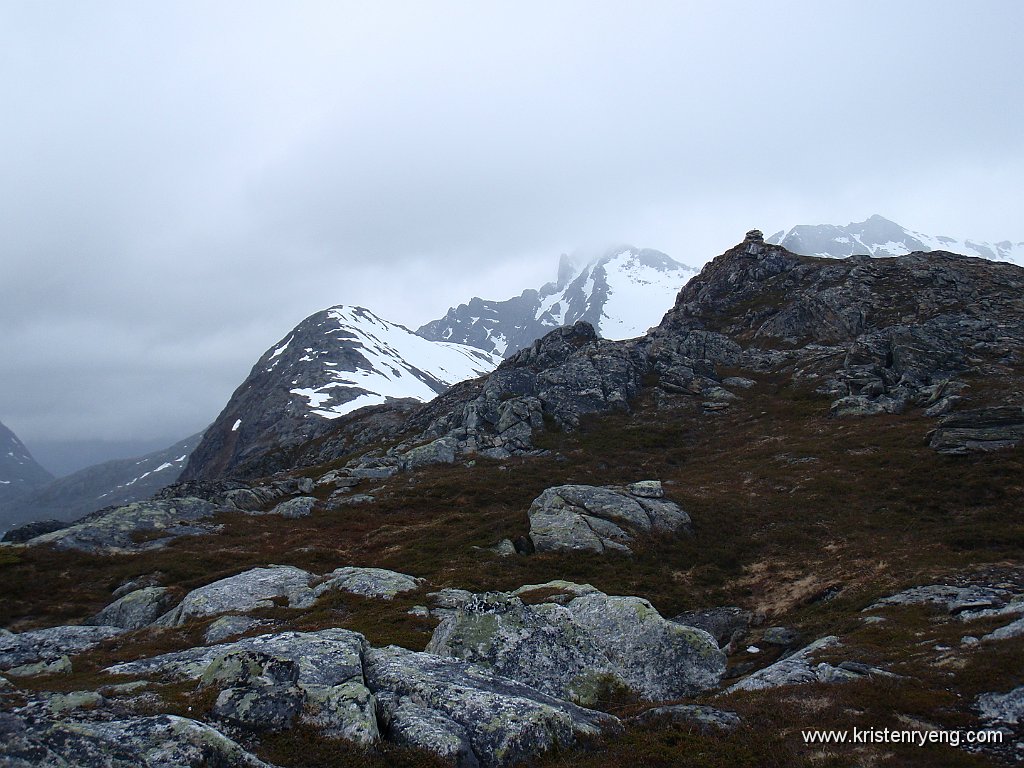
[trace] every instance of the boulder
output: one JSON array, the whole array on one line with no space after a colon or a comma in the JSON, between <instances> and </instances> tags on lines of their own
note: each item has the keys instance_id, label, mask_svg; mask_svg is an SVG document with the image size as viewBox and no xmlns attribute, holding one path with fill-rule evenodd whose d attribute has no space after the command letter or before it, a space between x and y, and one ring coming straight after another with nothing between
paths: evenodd
<instances>
[{"instance_id":1,"label":"boulder","mask_svg":"<svg viewBox=\"0 0 1024 768\"><path fill-rule=\"evenodd\" d=\"M104 641L122 634L125 629L111 626L58 626L23 633L0 635L0 670L11 670L30 664L59 662L64 657L74 655L90 649Z\"/></svg>"},{"instance_id":2,"label":"boulder","mask_svg":"<svg viewBox=\"0 0 1024 768\"><path fill-rule=\"evenodd\" d=\"M1002 607L1013 594L1008 590L994 587L970 585L964 586L937 584L909 588L893 595L880 599L864 610L874 610L884 607L891 606L927 604L937 606L954 615L964 612Z\"/></svg>"},{"instance_id":3,"label":"boulder","mask_svg":"<svg viewBox=\"0 0 1024 768\"><path fill-rule=\"evenodd\" d=\"M93 624L120 627L124 629L139 629L150 624L167 611L176 596L166 587L154 586L140 589L127 593L103 609L89 621Z\"/></svg>"},{"instance_id":4,"label":"boulder","mask_svg":"<svg viewBox=\"0 0 1024 768\"><path fill-rule=\"evenodd\" d=\"M737 642L745 636L754 619L752 612L736 607L721 607L707 609L687 611L670 619L677 623L701 629L711 634L718 643L720 648L724 648L732 642Z\"/></svg>"},{"instance_id":5,"label":"boulder","mask_svg":"<svg viewBox=\"0 0 1024 768\"><path fill-rule=\"evenodd\" d=\"M390 600L400 593L417 589L423 583L423 579L384 569L361 567L341 567L326 576L326 580L314 589L314 596L318 598L328 591L340 590L365 596L377 597Z\"/></svg>"},{"instance_id":6,"label":"boulder","mask_svg":"<svg viewBox=\"0 0 1024 768\"><path fill-rule=\"evenodd\" d=\"M405 453L401 458L401 465L403 469L414 469L418 467L436 464L451 464L455 462L457 444L455 439L449 436L433 440L429 443L412 449Z\"/></svg>"},{"instance_id":7,"label":"boulder","mask_svg":"<svg viewBox=\"0 0 1024 768\"><path fill-rule=\"evenodd\" d=\"M317 498L310 496L302 496L284 501L276 505L268 514L294 519L309 516L317 502Z\"/></svg>"},{"instance_id":8,"label":"boulder","mask_svg":"<svg viewBox=\"0 0 1024 768\"><path fill-rule=\"evenodd\" d=\"M817 640L800 650L752 674L729 688L727 692L742 690L760 690L790 685L796 685L813 682L830 683L843 682L862 679L868 676L875 677L899 678L899 676L877 667L853 661L844 661L836 665L823 662L815 664L813 658L816 653L824 649L837 647L841 644L836 636L827 636Z\"/></svg>"},{"instance_id":9,"label":"boulder","mask_svg":"<svg viewBox=\"0 0 1024 768\"><path fill-rule=\"evenodd\" d=\"M204 643L209 644L216 644L235 636L243 634L254 627L267 623L253 617L238 615L224 615L211 623L204 634Z\"/></svg>"},{"instance_id":10,"label":"boulder","mask_svg":"<svg viewBox=\"0 0 1024 768\"><path fill-rule=\"evenodd\" d=\"M518 763L549 749L570 747L580 736L593 736L620 728L618 720L612 716L584 709L545 694L524 684L496 675L476 665L392 646L367 651L365 668L367 684L378 698L381 718L386 733L395 735L395 740L435 752L461 766L507 766Z\"/></svg>"},{"instance_id":11,"label":"boulder","mask_svg":"<svg viewBox=\"0 0 1024 768\"><path fill-rule=\"evenodd\" d=\"M1024 444L1024 408L1017 406L999 406L955 412L941 418L937 427L929 436L929 446L940 453L951 455L963 455L968 453L998 450Z\"/></svg>"},{"instance_id":12,"label":"boulder","mask_svg":"<svg viewBox=\"0 0 1024 768\"><path fill-rule=\"evenodd\" d=\"M293 683L301 690L303 701L298 720L316 727L329 737L347 739L361 743L372 743L379 737L373 697L364 682L363 658L367 645L362 635L343 629L328 629L315 632L285 632L244 638L233 643L194 648L110 667L106 671L111 674L145 676L158 674L179 678L202 680L205 674L208 681L248 679L243 677L233 678L229 674L247 658L259 659L256 665L273 662L278 670L268 677L265 665L259 674L251 674L256 668L250 668L250 680L267 677L267 684L282 685L291 675L289 663L298 671ZM225 697L224 710L276 724L282 723L291 699L284 693L271 712L262 712L256 705L246 684L229 686L241 689ZM243 655L251 652L259 655L249 657Z\"/></svg>"},{"instance_id":13,"label":"boulder","mask_svg":"<svg viewBox=\"0 0 1024 768\"><path fill-rule=\"evenodd\" d=\"M158 619L155 624L159 626L179 626L190 620L230 612L241 612L273 607L276 599L285 602L288 607L302 608L311 606L316 598L309 584L314 578L313 574L292 566L272 566L265 568L256 568L196 589L188 593L178 606Z\"/></svg>"},{"instance_id":14,"label":"boulder","mask_svg":"<svg viewBox=\"0 0 1024 768\"><path fill-rule=\"evenodd\" d=\"M513 593L488 593L474 596L444 619L434 632L427 651L476 663L500 675L523 682L548 694L591 706L614 689L628 689L650 701L678 698L717 686L726 664L713 638L703 631L664 620L646 599L608 596L590 587L571 599L528 605Z\"/></svg>"},{"instance_id":15,"label":"boulder","mask_svg":"<svg viewBox=\"0 0 1024 768\"><path fill-rule=\"evenodd\" d=\"M610 486L563 485L546 489L533 503L528 513L530 520L530 539L537 552L564 551L589 551L599 553L610 551L631 552L630 545L638 535L654 532L675 532L690 529L690 518L678 505L664 499L660 481L643 481L626 487Z\"/></svg>"},{"instance_id":16,"label":"boulder","mask_svg":"<svg viewBox=\"0 0 1024 768\"><path fill-rule=\"evenodd\" d=\"M302 710L304 694L297 684L299 673L298 665L290 659L277 657L257 650L232 650L217 658L208 666L201 679L203 685L216 685L220 690L212 711L216 716L251 729L267 731L280 731L291 727Z\"/></svg>"},{"instance_id":17,"label":"boulder","mask_svg":"<svg viewBox=\"0 0 1024 768\"><path fill-rule=\"evenodd\" d=\"M109 554L144 551L161 548L180 536L208 534L217 530L216 526L202 523L216 513L217 507L208 500L192 497L164 500L151 500L98 511L58 530L29 539L29 545L51 545L59 549L70 549L99 554Z\"/></svg>"},{"instance_id":18,"label":"boulder","mask_svg":"<svg viewBox=\"0 0 1024 768\"><path fill-rule=\"evenodd\" d=\"M9 768L37 768L41 766L74 766L82 768L178 768L182 766L230 766L234 768L272 768L212 727L196 721L171 715L116 720L78 721L59 720L4 712L0 717L0 763Z\"/></svg>"}]
</instances>

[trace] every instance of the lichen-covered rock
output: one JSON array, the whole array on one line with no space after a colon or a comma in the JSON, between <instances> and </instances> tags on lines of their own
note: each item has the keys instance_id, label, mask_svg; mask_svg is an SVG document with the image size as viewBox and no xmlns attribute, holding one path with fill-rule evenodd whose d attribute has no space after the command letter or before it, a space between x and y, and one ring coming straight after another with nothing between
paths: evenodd
<instances>
[{"instance_id":1,"label":"lichen-covered rock","mask_svg":"<svg viewBox=\"0 0 1024 768\"><path fill-rule=\"evenodd\" d=\"M119 627L105 626L58 626L27 632L0 636L0 670L10 670L30 664L58 662L63 656L70 656L91 649L106 640L122 634L125 630Z\"/></svg>"},{"instance_id":2,"label":"lichen-covered rock","mask_svg":"<svg viewBox=\"0 0 1024 768\"><path fill-rule=\"evenodd\" d=\"M814 665L813 657L818 651L840 645L839 640L837 636L826 636L815 641L797 652L753 673L728 689L729 692L740 690L756 690L814 682L828 682L835 678L830 673L837 668L827 664ZM856 677L850 672L850 679Z\"/></svg>"},{"instance_id":3,"label":"lichen-covered rock","mask_svg":"<svg viewBox=\"0 0 1024 768\"><path fill-rule=\"evenodd\" d=\"M673 532L689 529L690 517L673 502L664 500L660 481L642 481L626 487L573 485L556 486L545 490L533 503L529 511L531 540L537 552L562 551L590 551L600 553L608 551L630 552L630 545L638 534L654 532Z\"/></svg>"},{"instance_id":4,"label":"lichen-covered rock","mask_svg":"<svg viewBox=\"0 0 1024 768\"><path fill-rule=\"evenodd\" d=\"M455 462L457 443L453 437L443 437L421 446L411 449L401 457L403 469L410 469L435 464L450 464Z\"/></svg>"},{"instance_id":5,"label":"lichen-covered rock","mask_svg":"<svg viewBox=\"0 0 1024 768\"><path fill-rule=\"evenodd\" d=\"M232 650L217 658L208 666L202 677L202 684L218 686L220 691L213 708L214 715L255 730L280 731L291 727L301 712L304 700L304 693L297 684L299 673L298 665L292 660L253 650Z\"/></svg>"},{"instance_id":6,"label":"lichen-covered rock","mask_svg":"<svg viewBox=\"0 0 1024 768\"><path fill-rule=\"evenodd\" d=\"M276 505L268 514L294 519L309 516L317 502L316 498L311 496L302 496L284 501Z\"/></svg>"},{"instance_id":7,"label":"lichen-covered rock","mask_svg":"<svg viewBox=\"0 0 1024 768\"><path fill-rule=\"evenodd\" d=\"M224 615L212 622L204 634L204 643L209 644L220 643L227 639L244 633L255 627L267 623L262 620L247 616L237 615Z\"/></svg>"},{"instance_id":8,"label":"lichen-covered rock","mask_svg":"<svg viewBox=\"0 0 1024 768\"><path fill-rule=\"evenodd\" d=\"M339 590L361 595L382 598L389 601L400 593L417 589L423 583L423 579L384 569L363 567L341 567L326 576L327 580L317 586L314 590L315 597L319 597L328 591Z\"/></svg>"},{"instance_id":9,"label":"lichen-covered rock","mask_svg":"<svg viewBox=\"0 0 1024 768\"><path fill-rule=\"evenodd\" d=\"M284 600L289 607L298 608L309 607L315 599L310 583L314 578L313 574L292 566L272 566L265 568L256 568L209 584L189 592L177 607L158 619L155 624L159 626L180 626L191 619L231 612L241 612L273 607L275 599Z\"/></svg>"},{"instance_id":10,"label":"lichen-covered rock","mask_svg":"<svg viewBox=\"0 0 1024 768\"><path fill-rule=\"evenodd\" d=\"M475 665L426 653L418 653L392 646L368 651L366 655L366 683L379 697L382 719L390 733L396 733L401 741L435 751L463 766L508 766L552 748L570 746L581 736L594 736L605 730L616 730L619 726L617 718L581 708L509 679L495 675Z\"/></svg>"},{"instance_id":11,"label":"lichen-covered rock","mask_svg":"<svg viewBox=\"0 0 1024 768\"><path fill-rule=\"evenodd\" d=\"M611 597L588 586L578 596L529 606L512 593L490 593L475 596L441 622L426 650L480 664L500 675L518 680L549 694L591 706L612 688L628 688L646 699L657 700L677 698L714 687L724 673L725 661L713 638L705 632L664 620L647 601L633 597ZM532 591L545 588L539 584Z\"/></svg>"},{"instance_id":12,"label":"lichen-covered rock","mask_svg":"<svg viewBox=\"0 0 1024 768\"><path fill-rule=\"evenodd\" d=\"M207 534L217 531L216 527L202 522L213 516L218 508L204 499L190 497L165 500L154 500L134 503L93 513L64 528L35 537L29 541L30 545L52 545L58 549L72 549L91 553L108 554L143 551L161 548L178 537Z\"/></svg>"},{"instance_id":13,"label":"lichen-covered rock","mask_svg":"<svg viewBox=\"0 0 1024 768\"><path fill-rule=\"evenodd\" d=\"M103 609L91 619L91 624L120 627L126 629L138 629L148 625L166 612L175 599L173 592L165 587L153 586L133 591L124 595Z\"/></svg>"},{"instance_id":14,"label":"lichen-covered rock","mask_svg":"<svg viewBox=\"0 0 1024 768\"><path fill-rule=\"evenodd\" d=\"M364 681L363 658L366 647L365 639L357 633L342 629L327 629L314 632L284 632L245 638L231 643L200 647L116 665L107 669L108 673L139 676L164 675L176 678L201 679L217 660L235 652L258 652L277 659L294 663L299 671L295 683L303 692L304 702L298 719L316 727L330 737L343 738L363 743L371 743L379 737L373 698Z\"/></svg>"},{"instance_id":15,"label":"lichen-covered rock","mask_svg":"<svg viewBox=\"0 0 1024 768\"><path fill-rule=\"evenodd\" d=\"M68 721L0 712L0 762L7 768L38 768L43 765L58 768L179 768L183 766L221 766L235 768L272 768L245 750L238 744L210 726L193 720L170 715L122 720Z\"/></svg>"}]
</instances>

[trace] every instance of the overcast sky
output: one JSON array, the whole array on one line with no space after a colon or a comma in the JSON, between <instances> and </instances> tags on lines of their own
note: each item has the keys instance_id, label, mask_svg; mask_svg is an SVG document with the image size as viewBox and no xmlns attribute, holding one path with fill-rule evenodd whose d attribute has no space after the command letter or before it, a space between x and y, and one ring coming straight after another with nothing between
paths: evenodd
<instances>
[{"instance_id":1,"label":"overcast sky","mask_svg":"<svg viewBox=\"0 0 1024 768\"><path fill-rule=\"evenodd\" d=\"M750 226L770 232L799 223L847 223L877 212L918 231L984 240L1024 240L1024 119L1023 2L598 2L253 2L60 2L3 0L0 13L0 418L29 445L80 440L176 441L211 422L261 353L307 315L336 303L360 304L413 328L474 295L500 299L553 278L559 252L622 242L658 249L696 267L739 240Z\"/></svg>"}]
</instances>

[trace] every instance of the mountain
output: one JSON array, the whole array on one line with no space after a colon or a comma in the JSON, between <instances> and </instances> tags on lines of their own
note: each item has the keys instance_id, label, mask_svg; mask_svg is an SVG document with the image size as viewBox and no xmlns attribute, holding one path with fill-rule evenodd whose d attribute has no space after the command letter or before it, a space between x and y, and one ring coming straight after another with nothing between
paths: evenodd
<instances>
[{"instance_id":1,"label":"mountain","mask_svg":"<svg viewBox=\"0 0 1024 768\"><path fill-rule=\"evenodd\" d=\"M565 254L560 259L557 280L546 284L539 289L528 289L516 297L502 301L474 298L468 303L450 309L445 316L421 326L416 332L428 340L461 342L508 358L554 328L582 321L590 323L604 339L624 339L639 336L658 323L682 286L696 271L655 250L621 246L578 268Z\"/></svg>"},{"instance_id":2,"label":"mountain","mask_svg":"<svg viewBox=\"0 0 1024 768\"><path fill-rule=\"evenodd\" d=\"M552 330L484 376L457 383L428 403L392 400L327 421L329 431L291 451L269 476L173 485L152 501L107 511L0 552L0 667L1 757L18 766L144 764L157 754L173 765L308 766L634 766L1009 765L1021 762L1024 640L1024 268L942 252L830 259L795 254L752 231L688 282L656 328L635 340L604 340L585 322ZM852 764L848 744L811 741L808 733L886 733L860 742ZM924 736L963 732L1002 734L969 746Z\"/></svg>"},{"instance_id":3,"label":"mountain","mask_svg":"<svg viewBox=\"0 0 1024 768\"><path fill-rule=\"evenodd\" d=\"M327 430L331 421L358 409L395 400L430 400L454 383L490 372L501 361L497 356L466 345L426 340L403 326L384 320L365 308L339 305L308 317L260 358L191 456L182 478L187 481L244 471L246 459L271 449L282 449L307 441Z\"/></svg>"},{"instance_id":4,"label":"mountain","mask_svg":"<svg viewBox=\"0 0 1024 768\"><path fill-rule=\"evenodd\" d=\"M38 464L18 437L6 426L0 423L0 504L20 496L51 481L53 477L48 471Z\"/></svg>"},{"instance_id":5,"label":"mountain","mask_svg":"<svg viewBox=\"0 0 1024 768\"><path fill-rule=\"evenodd\" d=\"M935 236L909 230L876 214L862 222L855 222L843 227L835 225L799 225L787 230L782 230L765 239L767 243L781 245L793 252L805 255L839 258L854 255L868 255L878 257L899 256L914 252L946 251L998 261L1004 261L1024 266L1024 242L1001 241L996 243L962 240L942 235Z\"/></svg>"},{"instance_id":6,"label":"mountain","mask_svg":"<svg viewBox=\"0 0 1024 768\"><path fill-rule=\"evenodd\" d=\"M0 507L0 530L25 522L52 519L70 521L110 505L121 505L150 498L155 492L177 481L191 452L199 443L202 432L176 443L170 447L138 458L113 460L89 467L36 488Z\"/></svg>"}]
</instances>

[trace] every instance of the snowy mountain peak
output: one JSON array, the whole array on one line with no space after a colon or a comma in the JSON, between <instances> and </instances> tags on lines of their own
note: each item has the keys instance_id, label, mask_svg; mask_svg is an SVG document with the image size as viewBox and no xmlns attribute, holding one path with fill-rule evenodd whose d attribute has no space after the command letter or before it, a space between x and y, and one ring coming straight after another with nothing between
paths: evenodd
<instances>
[{"instance_id":1,"label":"snowy mountain peak","mask_svg":"<svg viewBox=\"0 0 1024 768\"><path fill-rule=\"evenodd\" d=\"M911 252L941 250L998 261L1005 261L1024 266L1024 242L1001 241L996 243L962 240L944 235L934 236L910 230L875 213L863 222L853 222L844 227L835 225L799 225L787 230L780 231L767 238L767 242L781 245L794 252L808 255L839 258L854 255L867 255L879 257L904 255Z\"/></svg>"},{"instance_id":2,"label":"snowy mountain peak","mask_svg":"<svg viewBox=\"0 0 1024 768\"><path fill-rule=\"evenodd\" d=\"M473 298L469 303L450 309L444 317L422 326L417 333L427 339L456 341L507 357L542 336L553 328L583 320L591 323L602 337L613 339L633 338L658 323L672 305L679 290L696 271L655 250L619 245L590 260L562 255L559 261L557 279L536 290L528 289L519 296L503 301Z\"/></svg>"},{"instance_id":3,"label":"snowy mountain peak","mask_svg":"<svg viewBox=\"0 0 1024 768\"><path fill-rule=\"evenodd\" d=\"M336 305L307 318L262 356L194 451L182 478L212 477L229 471L269 445L286 446L302 443L325 431L332 420L363 407L381 404L396 399L430 400L456 382L489 373L502 359L479 349L455 343L429 341L401 325L385 320L362 306Z\"/></svg>"}]
</instances>

